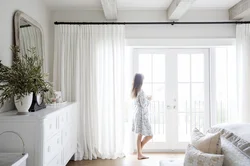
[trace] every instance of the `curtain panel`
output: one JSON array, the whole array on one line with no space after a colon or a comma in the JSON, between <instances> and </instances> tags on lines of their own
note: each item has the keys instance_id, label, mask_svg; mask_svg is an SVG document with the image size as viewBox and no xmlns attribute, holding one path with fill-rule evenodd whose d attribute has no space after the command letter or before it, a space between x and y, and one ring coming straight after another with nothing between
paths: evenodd
<instances>
[{"instance_id":1,"label":"curtain panel","mask_svg":"<svg viewBox=\"0 0 250 166\"><path fill-rule=\"evenodd\" d=\"M53 81L56 90L62 91L62 96L65 101L76 101L78 104L78 146L76 160L88 159L90 160L98 158L107 159L114 159L118 157L123 157L124 125L123 115L124 109L124 96L123 92L124 68L123 62L124 56L125 38L124 25L55 25L55 43Z\"/></svg>"},{"instance_id":2,"label":"curtain panel","mask_svg":"<svg viewBox=\"0 0 250 166\"><path fill-rule=\"evenodd\" d=\"M237 25L236 30L236 40L237 58L238 70L237 68L238 74L238 97L240 121L243 122L250 122L250 25L248 24L244 24L240 25Z\"/></svg>"}]
</instances>

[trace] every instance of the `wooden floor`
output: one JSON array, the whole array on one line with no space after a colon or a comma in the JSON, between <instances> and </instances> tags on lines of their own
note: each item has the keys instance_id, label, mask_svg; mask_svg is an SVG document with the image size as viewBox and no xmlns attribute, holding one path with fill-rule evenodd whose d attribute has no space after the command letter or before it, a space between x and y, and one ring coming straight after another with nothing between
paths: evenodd
<instances>
[{"instance_id":1,"label":"wooden floor","mask_svg":"<svg viewBox=\"0 0 250 166\"><path fill-rule=\"evenodd\" d=\"M146 153L143 155L147 156L151 157L150 158L146 160L137 160L137 156L135 155L130 155L125 157L125 158L113 160L103 160L99 159L90 161L89 160L79 161L71 161L66 165L69 166L159 166L159 162L160 160L169 159L177 159L184 158L184 153Z\"/></svg>"}]
</instances>

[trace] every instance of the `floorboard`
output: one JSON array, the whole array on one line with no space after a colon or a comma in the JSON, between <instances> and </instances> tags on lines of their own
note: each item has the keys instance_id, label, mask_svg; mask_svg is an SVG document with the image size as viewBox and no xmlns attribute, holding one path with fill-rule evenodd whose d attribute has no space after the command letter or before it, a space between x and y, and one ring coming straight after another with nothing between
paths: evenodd
<instances>
[{"instance_id":1,"label":"floorboard","mask_svg":"<svg viewBox=\"0 0 250 166\"><path fill-rule=\"evenodd\" d=\"M66 165L69 166L159 166L159 160L170 159L184 158L184 153L145 153L145 156L149 156L151 158L144 160L137 160L137 156L135 155L130 155L125 157L125 158L113 160L103 160L99 159L90 161L89 160L77 161L71 161Z\"/></svg>"}]
</instances>

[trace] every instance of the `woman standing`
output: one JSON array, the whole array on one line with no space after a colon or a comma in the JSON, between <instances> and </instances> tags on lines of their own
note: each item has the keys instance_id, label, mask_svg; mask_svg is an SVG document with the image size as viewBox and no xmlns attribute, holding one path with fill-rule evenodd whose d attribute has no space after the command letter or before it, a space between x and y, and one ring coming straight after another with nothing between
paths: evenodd
<instances>
[{"instance_id":1,"label":"woman standing","mask_svg":"<svg viewBox=\"0 0 250 166\"><path fill-rule=\"evenodd\" d=\"M142 149L147 142L151 139L153 138L152 129L151 131L151 126L148 119L148 107L150 103L151 97L146 97L143 90L141 88L143 84L143 80L144 78L142 74L136 74L134 78L133 86L132 91L132 96L134 99L134 107L135 109L133 121L132 131L138 134L137 139L137 144L138 160L144 159L148 159L148 157L144 156L142 153ZM142 136L144 136L143 140L142 137Z\"/></svg>"}]
</instances>

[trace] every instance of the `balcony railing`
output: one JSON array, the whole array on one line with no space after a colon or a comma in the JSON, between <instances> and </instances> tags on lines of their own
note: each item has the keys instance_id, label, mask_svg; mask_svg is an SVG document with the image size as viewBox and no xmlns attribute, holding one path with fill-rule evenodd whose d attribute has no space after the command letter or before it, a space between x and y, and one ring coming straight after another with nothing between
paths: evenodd
<instances>
[{"instance_id":1,"label":"balcony railing","mask_svg":"<svg viewBox=\"0 0 250 166\"><path fill-rule=\"evenodd\" d=\"M200 131L205 132L205 121L209 121L209 117L205 117L205 105L204 101L195 101L192 103L192 107L190 109L190 104L186 100L185 105L182 109L178 109L178 105L175 110L177 114L176 116L178 116L178 120L175 125L177 125L179 141L184 142L188 141L190 139L190 135L192 131L194 128L198 128ZM172 126L167 126L166 118L168 117L166 105L164 101L152 101L149 108L149 118L154 135L154 139L151 141L156 142L165 142L166 140L166 127L174 127ZM221 123L228 122L229 118L229 113L226 102L224 101L218 101L216 105L217 105L216 111L216 119L217 123Z\"/></svg>"}]
</instances>

